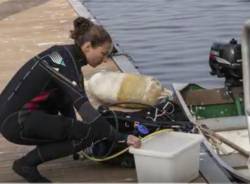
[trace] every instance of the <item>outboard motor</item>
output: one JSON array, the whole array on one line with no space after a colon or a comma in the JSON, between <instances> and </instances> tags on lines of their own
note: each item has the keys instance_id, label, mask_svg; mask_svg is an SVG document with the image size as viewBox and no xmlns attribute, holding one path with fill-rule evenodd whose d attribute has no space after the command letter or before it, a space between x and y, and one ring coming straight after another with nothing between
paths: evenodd
<instances>
[{"instance_id":1,"label":"outboard motor","mask_svg":"<svg viewBox=\"0 0 250 184\"><path fill-rule=\"evenodd\" d=\"M220 77L225 77L225 86L228 87L238 86L242 86L242 62L241 49L241 45L237 43L236 39L232 39L229 43L214 43L211 48L210 51L209 59L209 63L211 70L211 75L217 75L217 77L222 78Z\"/></svg>"}]
</instances>

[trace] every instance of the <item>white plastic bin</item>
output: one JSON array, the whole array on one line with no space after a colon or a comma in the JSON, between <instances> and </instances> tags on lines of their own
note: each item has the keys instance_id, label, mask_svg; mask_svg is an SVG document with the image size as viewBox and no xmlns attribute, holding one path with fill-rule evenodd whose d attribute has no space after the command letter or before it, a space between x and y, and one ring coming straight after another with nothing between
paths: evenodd
<instances>
[{"instance_id":1,"label":"white plastic bin","mask_svg":"<svg viewBox=\"0 0 250 184\"><path fill-rule=\"evenodd\" d=\"M199 164L200 144L202 140L202 136L200 135L186 133L176 132L163 132L149 138L142 142L142 147L138 149L130 147L129 151L134 154L137 174L138 182L188 182L198 177L199 173Z\"/></svg>"}]
</instances>

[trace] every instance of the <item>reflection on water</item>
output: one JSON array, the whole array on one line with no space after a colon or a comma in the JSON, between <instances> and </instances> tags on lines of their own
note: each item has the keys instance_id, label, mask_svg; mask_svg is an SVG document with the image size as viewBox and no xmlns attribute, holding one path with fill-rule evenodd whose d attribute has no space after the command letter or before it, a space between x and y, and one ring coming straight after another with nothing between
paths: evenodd
<instances>
[{"instance_id":1,"label":"reflection on water","mask_svg":"<svg viewBox=\"0 0 250 184\"><path fill-rule=\"evenodd\" d=\"M223 81L209 75L208 54L210 47L214 41L227 42L233 37L239 40L241 28L243 24L250 16L250 5L248 0L212 0L210 1L200 0L128 0L124 1L110 0L93 0L85 2L94 14L108 30L125 51L133 57L140 71L145 74L153 75L167 85L176 82L193 82L205 85L222 85Z\"/></svg>"}]
</instances>

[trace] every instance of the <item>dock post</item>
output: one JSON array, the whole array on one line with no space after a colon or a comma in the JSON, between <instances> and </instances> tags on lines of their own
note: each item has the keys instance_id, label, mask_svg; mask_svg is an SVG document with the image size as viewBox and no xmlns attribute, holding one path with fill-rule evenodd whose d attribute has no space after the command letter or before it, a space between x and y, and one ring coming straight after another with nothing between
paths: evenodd
<instances>
[{"instance_id":1,"label":"dock post","mask_svg":"<svg viewBox=\"0 0 250 184\"><path fill-rule=\"evenodd\" d=\"M243 67L243 79L244 97L244 102L246 118L246 123L247 121L249 139L250 141L250 20L248 20L244 25L241 35L241 47Z\"/></svg>"}]
</instances>

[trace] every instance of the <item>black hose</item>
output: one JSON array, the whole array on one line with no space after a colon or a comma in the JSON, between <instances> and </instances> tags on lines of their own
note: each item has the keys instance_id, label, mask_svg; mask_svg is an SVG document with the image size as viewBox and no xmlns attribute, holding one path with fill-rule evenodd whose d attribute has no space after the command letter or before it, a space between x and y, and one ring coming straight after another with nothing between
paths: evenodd
<instances>
[{"instance_id":1,"label":"black hose","mask_svg":"<svg viewBox=\"0 0 250 184\"><path fill-rule=\"evenodd\" d=\"M104 158L108 156L112 153L113 149L117 143L116 143L115 139L114 141L112 141L111 145L108 150L105 154L106 155L103 155L99 157L94 157L99 159L101 158ZM110 110L107 110L113 114L112 118L115 120L115 124L114 128L118 131L119 131L119 121L117 116L115 112ZM105 113L107 113L106 111Z\"/></svg>"}]
</instances>

